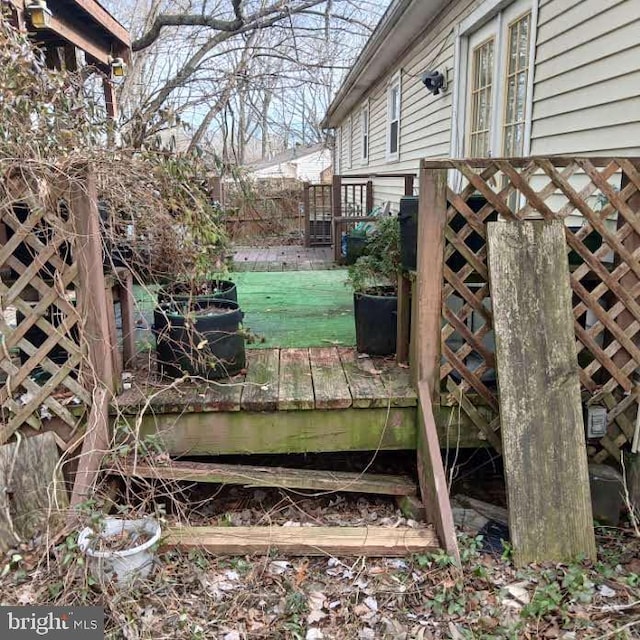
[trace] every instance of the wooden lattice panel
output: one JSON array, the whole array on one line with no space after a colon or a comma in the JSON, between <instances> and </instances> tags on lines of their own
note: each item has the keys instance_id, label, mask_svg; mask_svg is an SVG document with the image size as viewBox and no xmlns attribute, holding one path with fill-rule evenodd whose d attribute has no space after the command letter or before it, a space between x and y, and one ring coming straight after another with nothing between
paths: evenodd
<instances>
[{"instance_id":1,"label":"wooden lattice panel","mask_svg":"<svg viewBox=\"0 0 640 640\"><path fill-rule=\"evenodd\" d=\"M70 218L63 210L47 210L33 199L15 206L6 205L0 212L0 221L7 239L0 248L0 330L3 337L0 366L7 380L0 389L0 407L3 415L0 424L0 444L5 442L17 429L26 424L37 429L41 426L42 416L58 417L73 428L78 420L67 407L65 400L74 396L80 403L90 404L90 396L77 379L83 353L77 339L80 318L73 303L73 293L79 270L73 259L74 235ZM6 317L15 315L16 322L8 322Z\"/></svg>"},{"instance_id":2,"label":"wooden lattice panel","mask_svg":"<svg viewBox=\"0 0 640 640\"><path fill-rule=\"evenodd\" d=\"M566 225L567 251L571 269L571 284L574 295L574 325L581 383L585 402L605 406L608 411L608 434L600 440L601 449L595 455L596 460L620 456L619 448L634 436L639 387L634 375L640 361L640 159L549 158L425 161L424 169L456 169L459 188L449 188L444 273L441 382L453 400L459 402L492 445L499 449L498 417L489 424L474 411L470 396L498 411L492 319L489 296L486 244L486 222L498 219L513 223L528 218L580 220L580 228Z\"/></svg>"}]
</instances>

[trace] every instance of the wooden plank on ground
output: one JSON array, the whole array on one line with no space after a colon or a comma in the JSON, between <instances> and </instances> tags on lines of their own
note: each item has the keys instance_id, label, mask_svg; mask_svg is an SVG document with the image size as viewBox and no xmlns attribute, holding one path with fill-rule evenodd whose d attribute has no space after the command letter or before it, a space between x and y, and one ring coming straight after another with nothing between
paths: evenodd
<instances>
[{"instance_id":1,"label":"wooden plank on ground","mask_svg":"<svg viewBox=\"0 0 640 640\"><path fill-rule=\"evenodd\" d=\"M17 441L0 447L0 551L5 552L21 542L28 541L35 533L44 533L52 515L58 515L68 507L68 500L59 463L59 453L56 445L54 433L49 431L29 438L20 435Z\"/></svg>"},{"instance_id":2,"label":"wooden plank on ground","mask_svg":"<svg viewBox=\"0 0 640 640\"><path fill-rule=\"evenodd\" d=\"M276 551L285 555L323 556L329 555L341 557L345 556L396 557L438 550L437 538L430 528L421 529L370 527L185 527L169 529L162 545L168 548L178 547L183 549L200 548L219 555L231 555L264 554Z\"/></svg>"},{"instance_id":3,"label":"wooden plank on ground","mask_svg":"<svg viewBox=\"0 0 640 640\"><path fill-rule=\"evenodd\" d=\"M266 467L183 461L171 461L166 464L149 464L142 461L134 466L132 458L123 462L123 471L126 475L138 477L227 484L236 484L254 487L273 487L314 490L326 492L341 491L384 495L403 496L415 495L417 491L416 484L408 477L382 474L347 472L338 472L314 469L296 469L277 467Z\"/></svg>"},{"instance_id":4,"label":"wooden plank on ground","mask_svg":"<svg viewBox=\"0 0 640 640\"><path fill-rule=\"evenodd\" d=\"M312 375L316 409L342 409L350 407L352 403L352 398L338 352L335 347L309 349L309 353Z\"/></svg>"},{"instance_id":5,"label":"wooden plank on ground","mask_svg":"<svg viewBox=\"0 0 640 640\"><path fill-rule=\"evenodd\" d=\"M375 366L372 360L367 356L360 357L354 349L344 348L339 348L338 352L349 387L352 398L352 406L358 408L387 407L389 403L387 391L381 378L381 372Z\"/></svg>"},{"instance_id":6,"label":"wooden plank on ground","mask_svg":"<svg viewBox=\"0 0 640 640\"><path fill-rule=\"evenodd\" d=\"M278 349L249 349L247 353L247 373L240 403L243 410L254 411L273 411L277 409L279 388L279 361L280 355Z\"/></svg>"},{"instance_id":7,"label":"wooden plank on ground","mask_svg":"<svg viewBox=\"0 0 640 640\"><path fill-rule=\"evenodd\" d=\"M278 410L303 410L314 409L314 395L308 349L281 349L280 356Z\"/></svg>"},{"instance_id":8,"label":"wooden plank on ground","mask_svg":"<svg viewBox=\"0 0 640 640\"><path fill-rule=\"evenodd\" d=\"M595 560L596 556L577 359L573 326L572 301L566 252L564 223L559 220L510 223L488 223L489 266L494 323L504 463L508 495L510 535L514 548L514 561L519 565L545 561L568 561L579 556Z\"/></svg>"}]
</instances>

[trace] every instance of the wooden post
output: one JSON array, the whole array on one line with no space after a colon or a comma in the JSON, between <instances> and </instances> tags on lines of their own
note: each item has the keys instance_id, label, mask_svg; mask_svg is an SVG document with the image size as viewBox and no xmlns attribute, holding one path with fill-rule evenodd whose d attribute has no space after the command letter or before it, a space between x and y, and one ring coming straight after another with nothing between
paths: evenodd
<instances>
[{"instance_id":1,"label":"wooden post","mask_svg":"<svg viewBox=\"0 0 640 640\"><path fill-rule=\"evenodd\" d=\"M370 215L374 207L374 200L373 181L369 179L366 184L366 210L363 215Z\"/></svg>"},{"instance_id":2,"label":"wooden post","mask_svg":"<svg viewBox=\"0 0 640 640\"><path fill-rule=\"evenodd\" d=\"M126 369L133 363L136 354L135 339L135 319L133 287L133 277L131 271L127 270L124 274L118 273L118 296L120 304L123 342L123 365Z\"/></svg>"},{"instance_id":3,"label":"wooden post","mask_svg":"<svg viewBox=\"0 0 640 640\"><path fill-rule=\"evenodd\" d=\"M67 71L74 72L78 70L78 56L76 47L72 44L66 44L64 47L64 56L65 68Z\"/></svg>"},{"instance_id":4,"label":"wooden post","mask_svg":"<svg viewBox=\"0 0 640 640\"><path fill-rule=\"evenodd\" d=\"M103 79L103 92L104 90L106 109L108 118L112 121L116 120L118 116L118 106L113 82L109 78L105 77Z\"/></svg>"},{"instance_id":5,"label":"wooden post","mask_svg":"<svg viewBox=\"0 0 640 640\"><path fill-rule=\"evenodd\" d=\"M433 407L434 398L439 403L441 326L444 252L444 239L447 211L447 170L431 170L421 167L420 176L420 197L418 221L418 245L417 268L412 321L412 373L418 396L417 463L422 498L428 521L433 524L443 547L459 563L460 559L444 469L440 452Z\"/></svg>"},{"instance_id":6,"label":"wooden post","mask_svg":"<svg viewBox=\"0 0 640 640\"><path fill-rule=\"evenodd\" d=\"M414 196L414 175L405 175L404 180L404 196Z\"/></svg>"},{"instance_id":7,"label":"wooden post","mask_svg":"<svg viewBox=\"0 0 640 640\"><path fill-rule=\"evenodd\" d=\"M112 378L114 385L114 391L120 392L120 384L123 365L123 359L118 347L118 340L115 313L114 296L113 283L109 282L105 290L105 298L107 302L107 321L109 332L109 343L111 346L111 355L113 367Z\"/></svg>"},{"instance_id":8,"label":"wooden post","mask_svg":"<svg viewBox=\"0 0 640 640\"><path fill-rule=\"evenodd\" d=\"M418 247L416 285L415 289L416 307L412 325L412 340L414 347L414 360L411 364L412 381L424 380L429 381L432 400L439 404L439 374L440 366L444 251L444 234L446 225L447 205L446 193L447 185L447 170L420 169L420 196L418 218Z\"/></svg>"},{"instance_id":9,"label":"wooden post","mask_svg":"<svg viewBox=\"0 0 640 640\"><path fill-rule=\"evenodd\" d=\"M411 307L411 282L407 274L399 273L398 278L397 327L396 361L403 364L408 362L409 358Z\"/></svg>"},{"instance_id":10,"label":"wooden post","mask_svg":"<svg viewBox=\"0 0 640 640\"><path fill-rule=\"evenodd\" d=\"M113 83L106 75L103 79L103 87L107 116L107 142L110 147L115 146L115 131L116 121L118 117L118 108L115 90Z\"/></svg>"},{"instance_id":11,"label":"wooden post","mask_svg":"<svg viewBox=\"0 0 640 640\"><path fill-rule=\"evenodd\" d=\"M222 182L220 176L212 176L210 179L210 193L212 201L216 201L222 205Z\"/></svg>"},{"instance_id":12,"label":"wooden post","mask_svg":"<svg viewBox=\"0 0 640 640\"><path fill-rule=\"evenodd\" d=\"M488 258L495 337L504 464L508 495L510 535L514 548L514 561L519 566L542 561L562 562L581 556L594 560L596 556L577 359L573 323L572 301L563 221L496 222L488 224Z\"/></svg>"},{"instance_id":13,"label":"wooden post","mask_svg":"<svg viewBox=\"0 0 640 640\"><path fill-rule=\"evenodd\" d=\"M640 519L640 453L623 452L624 462L625 480L629 498L630 506L634 511L636 518Z\"/></svg>"},{"instance_id":14,"label":"wooden post","mask_svg":"<svg viewBox=\"0 0 640 640\"><path fill-rule=\"evenodd\" d=\"M331 209L332 213L332 223L334 255L334 261L339 263L341 255L341 225L334 219L342 216L342 177L339 175L334 175L332 181L332 205Z\"/></svg>"},{"instance_id":15,"label":"wooden post","mask_svg":"<svg viewBox=\"0 0 640 640\"><path fill-rule=\"evenodd\" d=\"M108 450L110 440L108 414L109 399L114 389L112 352L108 316L105 280L103 270L100 228L95 177L89 166L81 164L70 186L70 206L77 234L74 251L78 266L78 305L83 322L81 328L81 338L86 342L89 368L84 373L84 383L94 396L90 411L80 459L74 483L71 505L76 506L85 499L94 485L104 453Z\"/></svg>"},{"instance_id":16,"label":"wooden post","mask_svg":"<svg viewBox=\"0 0 640 640\"><path fill-rule=\"evenodd\" d=\"M311 247L311 236L310 213L310 191L311 187L309 182L305 182L303 185L303 200L304 222L304 247Z\"/></svg>"}]
</instances>

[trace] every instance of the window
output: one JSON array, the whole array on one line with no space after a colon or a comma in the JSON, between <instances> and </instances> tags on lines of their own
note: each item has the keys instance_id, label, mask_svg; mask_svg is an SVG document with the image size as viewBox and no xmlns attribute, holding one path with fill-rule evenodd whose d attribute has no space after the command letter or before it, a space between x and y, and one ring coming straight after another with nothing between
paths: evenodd
<instances>
[{"instance_id":1,"label":"window","mask_svg":"<svg viewBox=\"0 0 640 640\"><path fill-rule=\"evenodd\" d=\"M367 164L369 156L369 103L367 102L362 108L360 115L361 137L361 159L363 164Z\"/></svg>"},{"instance_id":2,"label":"window","mask_svg":"<svg viewBox=\"0 0 640 640\"><path fill-rule=\"evenodd\" d=\"M389 85L387 92L387 160L397 160L399 156L400 128L401 92L400 73L397 73L394 77Z\"/></svg>"},{"instance_id":3,"label":"window","mask_svg":"<svg viewBox=\"0 0 640 640\"><path fill-rule=\"evenodd\" d=\"M473 49L472 55L473 59L472 68L471 101L470 144L470 156L476 158L490 156L490 132L492 115L493 95L493 65L495 39L491 38Z\"/></svg>"},{"instance_id":4,"label":"window","mask_svg":"<svg viewBox=\"0 0 640 640\"><path fill-rule=\"evenodd\" d=\"M486 0L473 13L460 24L458 51L458 83L456 93L452 139L452 154L458 156L484 157L499 156L515 157L528 153L528 140L530 121L530 91L532 66L530 60L534 38L535 19L532 15L533 0L516 0L500 11L494 9L502 4L492 0Z\"/></svg>"},{"instance_id":5,"label":"window","mask_svg":"<svg viewBox=\"0 0 640 640\"><path fill-rule=\"evenodd\" d=\"M526 104L528 89L531 14L527 13L510 24L508 28L508 40L505 108L503 140L503 155L508 157L519 156L523 155L524 145Z\"/></svg>"}]
</instances>

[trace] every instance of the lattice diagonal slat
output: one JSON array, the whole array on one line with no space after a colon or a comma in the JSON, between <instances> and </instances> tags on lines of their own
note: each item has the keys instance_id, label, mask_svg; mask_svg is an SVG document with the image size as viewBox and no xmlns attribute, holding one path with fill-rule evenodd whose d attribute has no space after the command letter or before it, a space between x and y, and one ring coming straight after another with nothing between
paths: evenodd
<instances>
[{"instance_id":1,"label":"lattice diagonal slat","mask_svg":"<svg viewBox=\"0 0 640 640\"><path fill-rule=\"evenodd\" d=\"M12 207L6 207L0 211L0 221L7 231L7 242L0 247L0 265L4 272L0 284L0 328L3 338L0 368L7 375L0 392L0 405L2 409L2 422L0 426L0 443L5 442L23 423L39 429L41 422L40 406L46 407L49 413L74 428L78 420L59 398L65 395L76 396L80 402L89 403L89 394L77 380L78 371L83 359L83 350L74 337L80 318L68 294L77 284L78 269L72 258L74 235L70 221L58 211L46 211L32 201L20 204L23 216L21 221ZM18 323L13 327L6 321L5 314L13 315Z\"/></svg>"},{"instance_id":2,"label":"lattice diagonal slat","mask_svg":"<svg viewBox=\"0 0 640 640\"><path fill-rule=\"evenodd\" d=\"M567 252L571 268L570 282L574 295L574 325L584 402L606 406L608 413L608 430L593 458L600 461L609 456L619 458L621 446L633 437L640 388L636 371L640 368L640 158L594 158L535 157L429 161L422 164L427 169L453 169L448 192L448 224L445 234L441 381L450 398L459 398L461 407L495 447L495 419L490 423L479 420L472 402L485 404L497 411L497 388L493 370L495 365L486 250L486 225L491 219L514 223L527 218L567 219Z\"/></svg>"}]
</instances>

